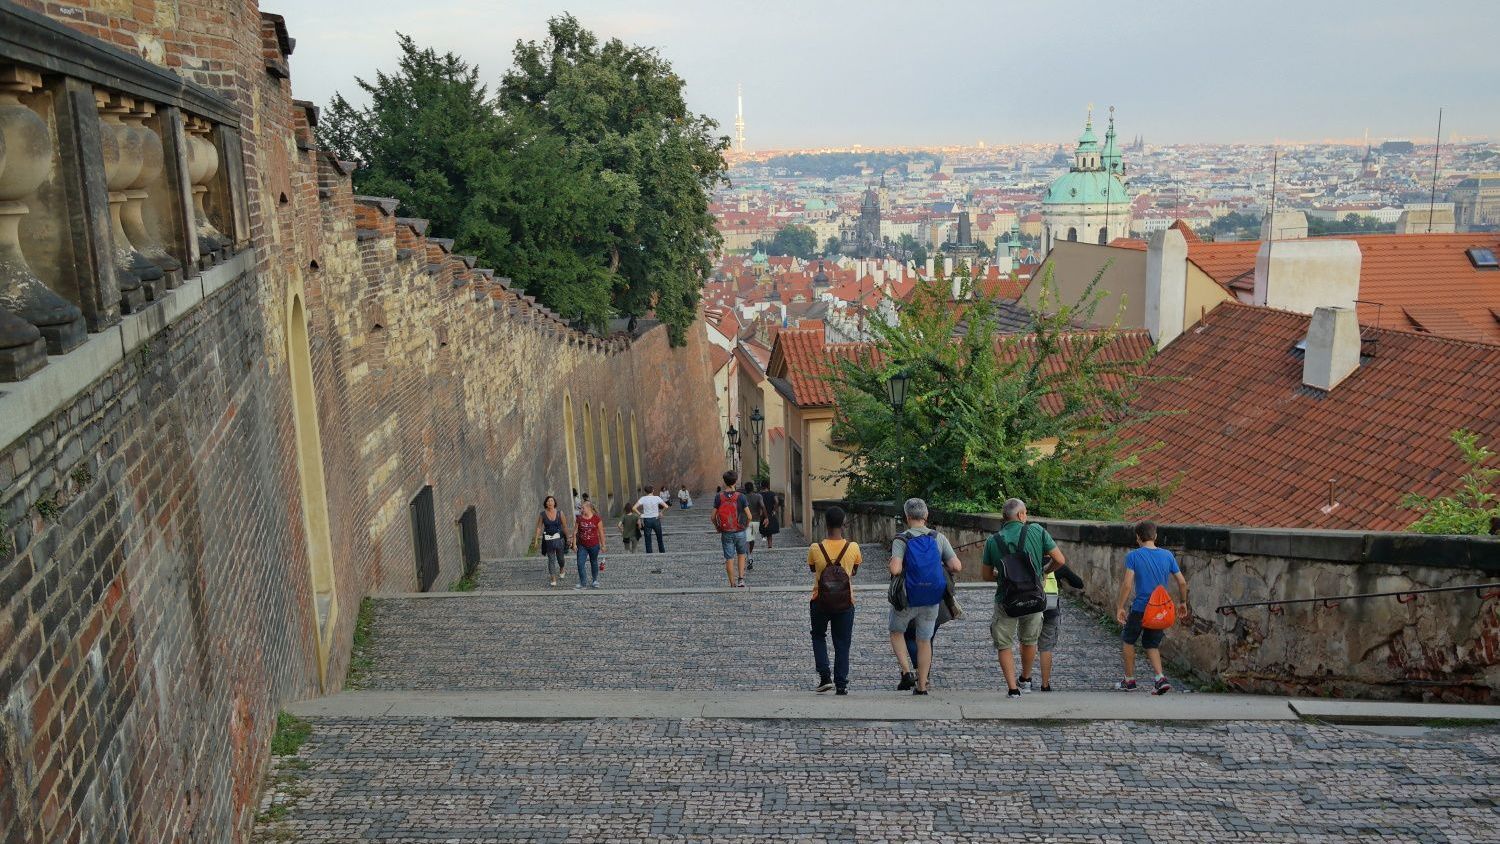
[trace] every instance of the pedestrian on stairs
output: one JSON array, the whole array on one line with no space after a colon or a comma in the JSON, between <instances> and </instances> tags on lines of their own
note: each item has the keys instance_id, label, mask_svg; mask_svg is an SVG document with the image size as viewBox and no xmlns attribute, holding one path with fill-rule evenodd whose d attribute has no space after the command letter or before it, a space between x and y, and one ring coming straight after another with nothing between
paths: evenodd
<instances>
[{"instance_id":1,"label":"pedestrian on stairs","mask_svg":"<svg viewBox=\"0 0 1500 844\"><path fill-rule=\"evenodd\" d=\"M771 491L769 480L762 480L760 485L761 489L761 496L765 514L761 529L761 535L765 542L766 550L772 549L774 545L774 538L780 531L781 516L780 509L780 496Z\"/></svg>"},{"instance_id":2,"label":"pedestrian on stairs","mask_svg":"<svg viewBox=\"0 0 1500 844\"><path fill-rule=\"evenodd\" d=\"M602 528L602 519L595 510L593 504L585 498L582 503L580 515L576 523L574 542L577 552L578 583L575 589L590 588L599 588L600 557L604 550L604 532Z\"/></svg>"},{"instance_id":3,"label":"pedestrian on stairs","mask_svg":"<svg viewBox=\"0 0 1500 844\"><path fill-rule=\"evenodd\" d=\"M750 515L750 519L746 527L747 547L747 553L745 567L747 571L753 571L753 556L761 527L764 522L764 507L762 497L756 490L754 483L750 481L746 481L743 486L743 490Z\"/></svg>"},{"instance_id":4,"label":"pedestrian on stairs","mask_svg":"<svg viewBox=\"0 0 1500 844\"><path fill-rule=\"evenodd\" d=\"M654 533L658 553L665 553L661 515L670 505L662 498L654 494L649 486L642 488L643 494L633 507L634 511L641 517L642 529L645 536L645 553L652 554L652 539Z\"/></svg>"},{"instance_id":5,"label":"pedestrian on stairs","mask_svg":"<svg viewBox=\"0 0 1500 844\"><path fill-rule=\"evenodd\" d=\"M623 513L620 524L622 543L627 553L635 553L642 535L640 516L633 509L628 509Z\"/></svg>"},{"instance_id":6,"label":"pedestrian on stairs","mask_svg":"<svg viewBox=\"0 0 1500 844\"><path fill-rule=\"evenodd\" d=\"M921 498L911 498L904 503L903 508L907 529L893 539L889 571L892 578L900 581L900 605L893 591L892 606L888 615L888 630L891 646L902 672L898 690L912 689L914 695L927 695L931 658L931 644L950 575L961 571L962 565L948 539L927 526L928 507ZM904 633L912 622L916 622L917 660L913 665L905 646Z\"/></svg>"},{"instance_id":7,"label":"pedestrian on stairs","mask_svg":"<svg viewBox=\"0 0 1500 844\"><path fill-rule=\"evenodd\" d=\"M692 508L692 503L690 494L685 484L679 488L677 496L681 510L687 510Z\"/></svg>"},{"instance_id":8,"label":"pedestrian on stairs","mask_svg":"<svg viewBox=\"0 0 1500 844\"><path fill-rule=\"evenodd\" d=\"M835 505L825 513L826 538L809 548L807 562L813 574L813 588L810 604L811 635L816 669L819 675L819 682L815 690L819 694L835 689L837 695L847 695L849 658L855 611L852 579L857 574L861 559L859 545L843 538L844 511ZM827 634L831 630L835 656L830 670L827 649Z\"/></svg>"},{"instance_id":9,"label":"pedestrian on stairs","mask_svg":"<svg viewBox=\"0 0 1500 844\"><path fill-rule=\"evenodd\" d=\"M551 587L556 587L563 568L564 553L568 544L569 530L565 514L559 509L556 497L552 495L546 495L537 522L535 539L547 561Z\"/></svg>"},{"instance_id":10,"label":"pedestrian on stairs","mask_svg":"<svg viewBox=\"0 0 1500 844\"><path fill-rule=\"evenodd\" d=\"M750 521L750 514L746 498L737 490L738 473L730 469L723 474L724 490L715 496L711 518L714 528L719 534L725 561L726 574L731 588L742 588L746 586L744 578L747 552L746 528Z\"/></svg>"},{"instance_id":11,"label":"pedestrian on stairs","mask_svg":"<svg viewBox=\"0 0 1500 844\"><path fill-rule=\"evenodd\" d=\"M986 542L982 556L983 579L997 584L994 614L990 629L999 664L1007 686L1007 700L1019 699L1023 692L1035 691L1037 687L1029 673L1035 663L1047 604L1043 577L1067 564L1066 559L1045 527L1030 523L1025 501L1010 497L1002 506L1003 525ZM1021 669L1028 674L1018 679L1014 649L1019 642Z\"/></svg>"}]
</instances>

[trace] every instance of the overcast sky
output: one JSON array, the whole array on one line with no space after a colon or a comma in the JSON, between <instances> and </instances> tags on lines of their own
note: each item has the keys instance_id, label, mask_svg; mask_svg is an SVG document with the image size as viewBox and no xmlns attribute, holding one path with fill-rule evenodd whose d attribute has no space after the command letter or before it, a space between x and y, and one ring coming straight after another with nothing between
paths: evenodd
<instances>
[{"instance_id":1,"label":"overcast sky","mask_svg":"<svg viewBox=\"0 0 1500 844\"><path fill-rule=\"evenodd\" d=\"M436 50L456 52L477 66L492 87L508 65L515 40L542 37L547 17L569 10L597 33L657 47L687 81L688 104L733 131L736 83L743 83L749 148L968 143L1068 142L1077 136L1088 104L1115 105L1121 135L1143 134L1152 143L1343 139L1401 137L1431 140L1439 106L1445 107L1443 138L1500 138L1499 58L1492 39L1500 27L1500 0L1263 0L1257 4L1194 0L1117 0L1111 3L1053 0L761 0L724 3L705 0L574 0L569 2L418 0L264 0L263 9L284 14L297 48L291 59L294 94L324 106L335 91L357 95L353 79L395 66L397 30Z\"/></svg>"}]
</instances>

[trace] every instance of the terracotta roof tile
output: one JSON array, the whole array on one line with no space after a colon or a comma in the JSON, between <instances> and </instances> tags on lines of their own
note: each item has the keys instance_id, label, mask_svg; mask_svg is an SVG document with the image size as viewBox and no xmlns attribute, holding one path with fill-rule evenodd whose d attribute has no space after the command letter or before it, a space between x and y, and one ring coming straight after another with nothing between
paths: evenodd
<instances>
[{"instance_id":1,"label":"terracotta roof tile","mask_svg":"<svg viewBox=\"0 0 1500 844\"><path fill-rule=\"evenodd\" d=\"M1419 516L1399 504L1405 494L1436 495L1452 491L1463 468L1457 450L1447 437L1456 428L1475 430L1491 445L1500 439L1500 346L1457 341L1413 332L1364 328L1366 359L1347 379L1326 393L1302 385L1303 356L1294 347L1307 333L1308 316L1226 302L1152 359L1148 374L1174 378L1145 385L1137 407L1147 411L1177 411L1139 425L1131 433L1147 443L1162 443L1123 475L1134 480L1179 478L1179 484L1165 504L1145 506L1136 514L1173 522L1364 530L1403 530ZM1325 513L1331 478L1336 506Z\"/></svg>"}]
</instances>

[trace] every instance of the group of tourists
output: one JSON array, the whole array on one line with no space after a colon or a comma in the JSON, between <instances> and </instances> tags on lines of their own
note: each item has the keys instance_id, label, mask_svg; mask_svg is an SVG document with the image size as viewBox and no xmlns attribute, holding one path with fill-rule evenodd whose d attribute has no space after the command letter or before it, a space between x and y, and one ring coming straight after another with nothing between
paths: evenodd
<instances>
[{"instance_id":1,"label":"group of tourists","mask_svg":"<svg viewBox=\"0 0 1500 844\"><path fill-rule=\"evenodd\" d=\"M996 583L995 608L989 631L1010 699L1019 699L1024 692L1052 692L1053 654L1060 638L1061 608L1058 579L1079 590L1084 586L1045 527L1030 523L1024 502L1013 497L1003 504L1001 528L986 540L981 560L983 580ZM913 498L903 504L906 528L894 538L890 552L887 628L900 675L897 690L928 695L934 638L941 623L963 615L952 594L953 577L962 571L962 564L948 539L927 526L928 508L924 500ZM1135 691L1135 646L1143 646L1153 672L1152 693L1160 695L1172 690L1162 668L1160 646L1177 612L1188 613L1188 584L1170 551L1156 547L1156 526L1147 520L1134 527L1138 547L1126 555L1116 614L1121 630L1124 677L1114 688ZM844 538L845 512L836 505L825 512L826 538L809 547L807 562L814 579L809 608L817 693L847 694L855 603L852 582L863 560L857 544ZM1175 583L1181 604L1173 605L1166 586ZM833 658L830 664L828 639L832 638ZM1014 650L1020 649L1019 672Z\"/></svg>"},{"instance_id":2,"label":"group of tourists","mask_svg":"<svg viewBox=\"0 0 1500 844\"><path fill-rule=\"evenodd\" d=\"M575 550L578 579L575 589L599 588L599 575L604 566L605 534L602 519L586 492L580 496L575 495L575 514L571 522L559 507L555 495L546 495L536 523L535 540L547 560L550 586L556 587L564 569L564 554L569 550Z\"/></svg>"}]
</instances>

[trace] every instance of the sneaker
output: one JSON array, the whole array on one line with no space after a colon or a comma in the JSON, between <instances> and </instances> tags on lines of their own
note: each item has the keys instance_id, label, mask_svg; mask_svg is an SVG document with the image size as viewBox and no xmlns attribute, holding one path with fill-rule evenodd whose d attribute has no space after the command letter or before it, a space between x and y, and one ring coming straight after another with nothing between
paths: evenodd
<instances>
[{"instance_id":1,"label":"sneaker","mask_svg":"<svg viewBox=\"0 0 1500 844\"><path fill-rule=\"evenodd\" d=\"M596 580L591 583L590 588L595 589L601 588L599 582Z\"/></svg>"},{"instance_id":2,"label":"sneaker","mask_svg":"<svg viewBox=\"0 0 1500 844\"><path fill-rule=\"evenodd\" d=\"M1173 687L1164 676L1156 678L1153 684L1153 695L1161 695L1170 692Z\"/></svg>"},{"instance_id":3,"label":"sneaker","mask_svg":"<svg viewBox=\"0 0 1500 844\"><path fill-rule=\"evenodd\" d=\"M1024 694L1034 692L1036 689L1036 685L1034 679L1030 678L1020 678L1018 690Z\"/></svg>"},{"instance_id":4,"label":"sneaker","mask_svg":"<svg viewBox=\"0 0 1500 844\"><path fill-rule=\"evenodd\" d=\"M916 680L916 675L911 672L903 672L897 687L897 691L907 691L915 687Z\"/></svg>"},{"instance_id":5,"label":"sneaker","mask_svg":"<svg viewBox=\"0 0 1500 844\"><path fill-rule=\"evenodd\" d=\"M823 678L815 689L816 693L822 694L835 689L834 684L830 678Z\"/></svg>"},{"instance_id":6,"label":"sneaker","mask_svg":"<svg viewBox=\"0 0 1500 844\"><path fill-rule=\"evenodd\" d=\"M1006 697L1008 701L1016 701L1021 700L1022 694L1019 688L1011 688L1013 689L1008 689Z\"/></svg>"},{"instance_id":7,"label":"sneaker","mask_svg":"<svg viewBox=\"0 0 1500 844\"><path fill-rule=\"evenodd\" d=\"M1053 691L1052 686L1044 684L1040 687L1040 691L1044 693L1049 693Z\"/></svg>"},{"instance_id":8,"label":"sneaker","mask_svg":"<svg viewBox=\"0 0 1500 844\"><path fill-rule=\"evenodd\" d=\"M580 590L584 588L584 585L581 583L579 583L574 585L574 590Z\"/></svg>"},{"instance_id":9,"label":"sneaker","mask_svg":"<svg viewBox=\"0 0 1500 844\"><path fill-rule=\"evenodd\" d=\"M737 588L746 588L746 584L744 578L739 578L737 584Z\"/></svg>"},{"instance_id":10,"label":"sneaker","mask_svg":"<svg viewBox=\"0 0 1500 844\"><path fill-rule=\"evenodd\" d=\"M838 696L848 696L848 690L844 687L840 687L836 689L835 694Z\"/></svg>"},{"instance_id":11,"label":"sneaker","mask_svg":"<svg viewBox=\"0 0 1500 844\"><path fill-rule=\"evenodd\" d=\"M1114 689L1120 691L1125 691L1129 692L1137 690L1137 683L1135 679L1132 678L1123 680L1115 684Z\"/></svg>"},{"instance_id":12,"label":"sneaker","mask_svg":"<svg viewBox=\"0 0 1500 844\"><path fill-rule=\"evenodd\" d=\"M558 586L558 582L556 579L552 579L549 584L549 588Z\"/></svg>"},{"instance_id":13,"label":"sneaker","mask_svg":"<svg viewBox=\"0 0 1500 844\"><path fill-rule=\"evenodd\" d=\"M929 694L929 690L923 689L913 688L912 693L915 696L925 696Z\"/></svg>"}]
</instances>

